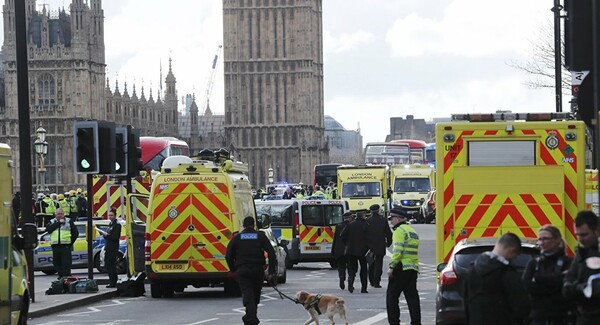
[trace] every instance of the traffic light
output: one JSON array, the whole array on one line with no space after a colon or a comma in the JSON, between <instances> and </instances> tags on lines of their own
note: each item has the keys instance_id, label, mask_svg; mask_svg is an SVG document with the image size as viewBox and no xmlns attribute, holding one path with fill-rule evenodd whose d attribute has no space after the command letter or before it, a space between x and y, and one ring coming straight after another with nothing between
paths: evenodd
<instances>
[{"instance_id":1,"label":"traffic light","mask_svg":"<svg viewBox=\"0 0 600 325\"><path fill-rule=\"evenodd\" d=\"M99 171L99 157L98 134L98 125L97 121L76 121L73 126L74 140L74 152L75 172L81 174L97 174Z\"/></svg>"},{"instance_id":2,"label":"traffic light","mask_svg":"<svg viewBox=\"0 0 600 325\"><path fill-rule=\"evenodd\" d=\"M127 128L116 128L115 133L115 173L113 174L123 176L127 175L128 166L127 151Z\"/></svg>"},{"instance_id":3,"label":"traffic light","mask_svg":"<svg viewBox=\"0 0 600 325\"><path fill-rule=\"evenodd\" d=\"M593 37L593 25L592 0L565 0L565 8L567 18L565 22L565 64L569 71L588 71L592 69L593 61Z\"/></svg>"},{"instance_id":4,"label":"traffic light","mask_svg":"<svg viewBox=\"0 0 600 325\"><path fill-rule=\"evenodd\" d=\"M140 133L138 129L134 129L129 126L127 128L128 132L127 141L127 148L128 176L133 177L138 176L141 170L143 170L142 151L139 138L140 137Z\"/></svg>"},{"instance_id":5,"label":"traffic light","mask_svg":"<svg viewBox=\"0 0 600 325\"><path fill-rule=\"evenodd\" d=\"M99 174L103 174L108 175L115 173L115 156L116 152L115 137L115 122L98 121L98 140L99 154L98 158L99 164Z\"/></svg>"}]
</instances>

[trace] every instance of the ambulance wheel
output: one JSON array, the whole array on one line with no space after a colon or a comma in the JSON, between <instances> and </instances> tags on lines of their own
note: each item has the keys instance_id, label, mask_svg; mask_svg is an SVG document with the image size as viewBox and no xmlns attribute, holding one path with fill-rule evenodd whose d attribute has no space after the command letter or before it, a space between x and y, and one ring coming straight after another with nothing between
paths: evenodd
<instances>
[{"instance_id":1,"label":"ambulance wheel","mask_svg":"<svg viewBox=\"0 0 600 325\"><path fill-rule=\"evenodd\" d=\"M30 301L28 293L26 292L23 297L22 301L21 308L19 315L19 318L17 324L20 325L27 325L29 306L29 301Z\"/></svg>"},{"instance_id":2,"label":"ambulance wheel","mask_svg":"<svg viewBox=\"0 0 600 325\"><path fill-rule=\"evenodd\" d=\"M230 279L225 281L224 285L224 289L225 295L232 297L240 297L241 295L241 290L238 284L235 280Z\"/></svg>"},{"instance_id":3,"label":"ambulance wheel","mask_svg":"<svg viewBox=\"0 0 600 325\"><path fill-rule=\"evenodd\" d=\"M100 259L100 253L97 253L94 258L94 266L98 271L100 273L105 273L107 272L105 267L101 266Z\"/></svg>"},{"instance_id":4,"label":"ambulance wheel","mask_svg":"<svg viewBox=\"0 0 600 325\"><path fill-rule=\"evenodd\" d=\"M286 283L287 279L287 269L284 269L283 274L279 277L277 279L278 284L282 284Z\"/></svg>"},{"instance_id":5,"label":"ambulance wheel","mask_svg":"<svg viewBox=\"0 0 600 325\"><path fill-rule=\"evenodd\" d=\"M164 297L167 298L173 298L174 296L174 288L173 284L167 283L163 283L162 286L162 292Z\"/></svg>"},{"instance_id":6,"label":"ambulance wheel","mask_svg":"<svg viewBox=\"0 0 600 325\"><path fill-rule=\"evenodd\" d=\"M160 282L155 281L151 281L150 287L151 289L151 294L152 298L161 298L163 293L162 288Z\"/></svg>"},{"instance_id":7,"label":"ambulance wheel","mask_svg":"<svg viewBox=\"0 0 600 325\"><path fill-rule=\"evenodd\" d=\"M285 265L286 269L292 269L294 265L294 263L288 258L290 257L286 257L285 261Z\"/></svg>"},{"instance_id":8,"label":"ambulance wheel","mask_svg":"<svg viewBox=\"0 0 600 325\"><path fill-rule=\"evenodd\" d=\"M52 275L58 273L54 270L42 270L43 273L47 275Z\"/></svg>"}]
</instances>

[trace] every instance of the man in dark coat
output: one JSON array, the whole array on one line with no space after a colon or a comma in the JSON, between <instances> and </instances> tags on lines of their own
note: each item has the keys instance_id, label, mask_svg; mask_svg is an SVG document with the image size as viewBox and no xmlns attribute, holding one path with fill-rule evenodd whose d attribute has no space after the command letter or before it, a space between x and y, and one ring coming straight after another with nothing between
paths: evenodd
<instances>
[{"instance_id":1,"label":"man in dark coat","mask_svg":"<svg viewBox=\"0 0 600 325\"><path fill-rule=\"evenodd\" d=\"M467 319L467 324L472 325L484 324L489 325L504 325L521 324L529 314L529 299L520 277L511 262L515 260L520 253L521 247L521 240L514 233L505 233L500 238L491 252L482 253L470 268L465 281L464 300Z\"/></svg>"},{"instance_id":2,"label":"man in dark coat","mask_svg":"<svg viewBox=\"0 0 600 325\"><path fill-rule=\"evenodd\" d=\"M356 220L353 221L347 226L347 230L340 236L347 247L346 251L348 260L348 292L353 293L354 289L353 285L358 268L358 264L360 264L361 293L368 293L367 288L367 280L368 272L366 258L365 256L368 250L366 242L366 233L367 229L366 214L367 210L360 210L356 212Z\"/></svg>"},{"instance_id":3,"label":"man in dark coat","mask_svg":"<svg viewBox=\"0 0 600 325\"><path fill-rule=\"evenodd\" d=\"M112 207L108 213L108 217L110 221L109 225L106 231L100 231L105 240L105 265L109 278L109 284L105 287L110 288L116 288L118 278L117 271L117 256L119 249L119 245L121 233L121 224L116 219L116 209Z\"/></svg>"},{"instance_id":4,"label":"man in dark coat","mask_svg":"<svg viewBox=\"0 0 600 325\"><path fill-rule=\"evenodd\" d=\"M383 264L383 259L386 254L386 247L390 247L392 243L392 234L388 222L380 213L380 207L377 203L370 206L371 215L367 220L368 227L367 228L366 237L367 245L371 253L370 263L368 267L369 271L369 281L372 287L377 288L381 288L380 284Z\"/></svg>"},{"instance_id":5,"label":"man in dark coat","mask_svg":"<svg viewBox=\"0 0 600 325\"><path fill-rule=\"evenodd\" d=\"M341 235L347 230L346 228L349 224L353 218L353 214L349 211L343 214L343 221L337 225L335 230L332 249L332 254L336 262L339 278L339 283L340 289L344 290L345 288L346 273L347 265L346 246L342 240Z\"/></svg>"},{"instance_id":6,"label":"man in dark coat","mask_svg":"<svg viewBox=\"0 0 600 325\"><path fill-rule=\"evenodd\" d=\"M579 242L574 260L565 276L563 287L563 295L568 299L576 302L578 312L577 321L577 325L600 324L600 254L598 236L598 217L591 211L585 210L579 212L575 219L575 233Z\"/></svg>"}]
</instances>

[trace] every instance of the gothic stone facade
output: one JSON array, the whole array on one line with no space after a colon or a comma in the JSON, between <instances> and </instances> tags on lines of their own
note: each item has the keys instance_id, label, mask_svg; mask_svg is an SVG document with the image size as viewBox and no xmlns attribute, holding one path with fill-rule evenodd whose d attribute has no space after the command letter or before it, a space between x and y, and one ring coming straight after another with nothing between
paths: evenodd
<instances>
[{"instance_id":1,"label":"gothic stone facade","mask_svg":"<svg viewBox=\"0 0 600 325\"><path fill-rule=\"evenodd\" d=\"M52 192L61 192L85 185L85 177L75 177L73 165L73 121L85 119L110 120L120 125L131 124L142 129L142 135L177 135L177 105L174 75L168 76L164 102L144 102L142 90L142 100L129 97L125 91L125 95L113 94L107 89L105 79L104 15L101 0L72 0L68 12L63 9L56 12L36 11L36 0L25 0L26 6L28 40L29 98L31 144L35 139L34 131L41 125L47 130L48 154L46 158L46 184ZM4 33L3 55L4 101L0 103L0 141L10 145L16 162L13 177L16 190L20 190L20 178L17 93L16 66L15 22L14 0L6 0L3 9ZM32 145L32 174L36 175L37 161ZM36 176L33 184L40 183Z\"/></svg>"},{"instance_id":2,"label":"gothic stone facade","mask_svg":"<svg viewBox=\"0 0 600 325\"><path fill-rule=\"evenodd\" d=\"M298 0L294 1L278 0L257 1L223 0L224 22L225 118L225 134L236 157L249 163L249 175L254 185L261 186L266 185L268 168L273 168L275 181L282 181L311 183L311 173L314 165L328 161L329 150L324 135L323 60L322 33L322 0Z\"/></svg>"}]
</instances>

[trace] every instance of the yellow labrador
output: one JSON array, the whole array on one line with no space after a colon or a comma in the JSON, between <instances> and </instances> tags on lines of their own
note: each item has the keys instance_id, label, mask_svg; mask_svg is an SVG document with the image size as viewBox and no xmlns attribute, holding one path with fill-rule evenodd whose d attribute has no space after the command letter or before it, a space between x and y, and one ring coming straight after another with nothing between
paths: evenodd
<instances>
[{"instance_id":1,"label":"yellow labrador","mask_svg":"<svg viewBox=\"0 0 600 325\"><path fill-rule=\"evenodd\" d=\"M304 291L298 291L295 298L303 305L308 312L311 318L307 320L304 324L307 325L314 321L316 325L319 325L319 313L316 308L322 313L326 314L332 324L335 324L333 317L337 313L344 321L346 325L348 325L343 298L337 296L324 294L322 295L314 295Z\"/></svg>"}]
</instances>

